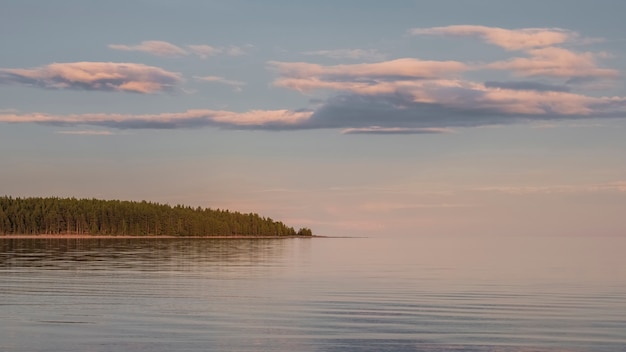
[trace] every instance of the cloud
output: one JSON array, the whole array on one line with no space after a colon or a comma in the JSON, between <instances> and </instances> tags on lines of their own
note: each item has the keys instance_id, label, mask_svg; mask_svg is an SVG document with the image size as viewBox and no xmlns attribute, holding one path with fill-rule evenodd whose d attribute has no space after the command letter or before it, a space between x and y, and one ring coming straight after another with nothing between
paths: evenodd
<instances>
[{"instance_id":1,"label":"cloud","mask_svg":"<svg viewBox=\"0 0 626 352\"><path fill-rule=\"evenodd\" d=\"M601 53L598 54L589 52L579 53L571 51L566 49L554 47L548 47L528 50L529 57L523 58L514 58L509 60L496 62L486 65L487 68L499 70L510 70L521 76L542 76L564 78L609 78L613 79L619 77L619 72L612 69L599 68L595 61L598 56L605 56Z\"/></svg>"},{"instance_id":2,"label":"cloud","mask_svg":"<svg viewBox=\"0 0 626 352\"><path fill-rule=\"evenodd\" d=\"M367 50L359 49L335 49L331 50L326 50L308 51L303 53L304 55L315 56L321 56L333 59L351 59L356 60L360 59L376 61L385 59L385 55L376 50L372 49Z\"/></svg>"},{"instance_id":3,"label":"cloud","mask_svg":"<svg viewBox=\"0 0 626 352\"><path fill-rule=\"evenodd\" d=\"M521 50L551 46L569 41L578 38L578 33L558 28L534 28L508 29L475 25L450 25L452 26L421 28L413 28L408 32L413 35L437 35L467 37L478 37L491 44L499 46L507 50Z\"/></svg>"},{"instance_id":4,"label":"cloud","mask_svg":"<svg viewBox=\"0 0 626 352\"><path fill-rule=\"evenodd\" d=\"M283 76L295 78L316 78L320 80L341 82L342 81L358 81L367 82L375 79L382 80L417 79L432 78L447 75L451 75L468 69L466 65L457 61L436 61L422 60L411 58L403 58L393 60L374 63L364 63L360 64L323 66L323 65L301 62L280 62L272 61L268 64Z\"/></svg>"},{"instance_id":5,"label":"cloud","mask_svg":"<svg viewBox=\"0 0 626 352\"><path fill-rule=\"evenodd\" d=\"M93 62L74 62L72 63L55 63L40 67L29 69L0 69L0 83L7 84L21 84L51 89L99 90L104 91L119 91L141 93L154 93L172 90L182 79L180 74L172 72L156 67L133 63Z\"/></svg>"},{"instance_id":6,"label":"cloud","mask_svg":"<svg viewBox=\"0 0 626 352\"><path fill-rule=\"evenodd\" d=\"M592 96L571 91L582 83L619 76L617 71L598 67L595 61L608 55L603 53L581 53L553 46L577 38L577 34L566 30L536 28L513 30L476 26L451 26L414 30L415 34L436 34L478 36L507 49L520 51L527 56L483 64L469 64L452 60L441 61L404 58L368 63L325 65L315 63L270 61L267 65L277 75L272 85L310 94L310 106L300 110L275 109L238 112L215 110L191 110L175 113L134 115L130 114L92 114L54 115L39 113L0 112L0 122L29 123L70 126L94 126L115 129L165 129L207 127L268 130L323 129L338 129L344 134L429 134L454 132L459 128L553 121L626 117L626 97ZM19 83L51 88L115 90L151 93L168 90L182 81L180 75L154 67L137 64L83 63L54 64L29 70L15 69L0 69L0 83ZM494 70L490 74L506 71L526 78L516 81L497 80L477 83L462 76L467 72L486 69ZM199 45L183 49L194 55L239 55L238 47L214 47ZM217 76L196 76L197 80L228 85L238 90L246 83ZM329 51L321 54L360 54Z\"/></svg>"},{"instance_id":7,"label":"cloud","mask_svg":"<svg viewBox=\"0 0 626 352\"><path fill-rule=\"evenodd\" d=\"M199 56L204 59L208 58L208 57L217 55L221 53L223 49L214 47L207 45L188 45L189 50L193 53Z\"/></svg>"},{"instance_id":8,"label":"cloud","mask_svg":"<svg viewBox=\"0 0 626 352\"><path fill-rule=\"evenodd\" d=\"M310 84L307 89L328 89L333 94L328 98L317 101L315 110L252 110L245 113L219 110L189 110L177 113L147 114L82 114L56 115L40 113L20 113L9 110L0 113L0 122L15 123L34 123L65 126L95 126L114 129L166 129L208 127L237 129L280 130L311 129L339 129L345 134L413 134L448 133L457 128L570 119L597 118L626 118L626 97L593 97L526 82L513 83L508 86L500 82L485 84L454 78L442 77L451 73L441 71L440 64L410 60L408 65L403 61L390 61L383 65L367 64L324 66L319 65L279 63L279 72L290 76L276 79L296 79ZM228 80L218 76L198 77L206 81L223 83ZM300 85L292 89L303 89ZM232 81L236 85L242 82Z\"/></svg>"},{"instance_id":9,"label":"cloud","mask_svg":"<svg viewBox=\"0 0 626 352\"><path fill-rule=\"evenodd\" d=\"M222 54L229 56L241 56L247 54L246 50L242 47L233 45L226 47L215 47L207 45L186 45L190 52L205 59L211 56L214 56Z\"/></svg>"},{"instance_id":10,"label":"cloud","mask_svg":"<svg viewBox=\"0 0 626 352\"><path fill-rule=\"evenodd\" d=\"M507 60L490 63L483 67L487 69L513 71L517 76L529 77L538 76L573 79L583 78L602 79L613 79L618 77L619 73L615 70L597 67L596 59L610 57L607 53L578 52L556 46L560 44L575 42L581 44L586 44L597 41L599 39L581 39L578 33L558 28L533 28L511 29L471 25L455 25L451 26L423 28L415 28L408 31L414 35L436 35L470 37L478 37L487 42L498 46L510 51L524 51L528 57L518 57Z\"/></svg>"},{"instance_id":11,"label":"cloud","mask_svg":"<svg viewBox=\"0 0 626 352\"><path fill-rule=\"evenodd\" d=\"M196 55L203 59L220 54L231 56L240 56L246 54L246 50L242 47L233 45L225 47L216 47L204 44L186 45L186 49L168 42L155 40L148 41L143 41L139 44L135 45L109 44L108 48L116 50L129 51L138 51L162 57L180 57L192 54Z\"/></svg>"},{"instance_id":12,"label":"cloud","mask_svg":"<svg viewBox=\"0 0 626 352\"><path fill-rule=\"evenodd\" d=\"M201 81L212 82L228 85L234 88L235 91L242 91L242 87L246 85L246 83L244 82L233 80L226 79L222 77L218 76L206 76L202 77L198 76L195 76L194 78Z\"/></svg>"},{"instance_id":13,"label":"cloud","mask_svg":"<svg viewBox=\"0 0 626 352\"><path fill-rule=\"evenodd\" d=\"M231 56L239 56L246 55L247 53L245 49L239 46L236 46L232 45L222 49L222 50L226 55Z\"/></svg>"},{"instance_id":14,"label":"cloud","mask_svg":"<svg viewBox=\"0 0 626 352\"><path fill-rule=\"evenodd\" d=\"M270 67L278 72L280 76L274 81L274 85L304 92L310 92L314 90L324 90L347 91L366 94L385 94L392 93L403 87L407 89L424 84L430 79L451 76L468 69L465 64L455 61L428 61L408 58L394 60L375 63L347 64L327 66L316 64L300 62L269 62Z\"/></svg>"},{"instance_id":15,"label":"cloud","mask_svg":"<svg viewBox=\"0 0 626 352\"><path fill-rule=\"evenodd\" d=\"M143 41L137 45L130 45L112 44L107 47L115 50L132 51L139 51L144 52L158 56L173 57L178 57L188 55L188 52L181 48L177 46L167 42L163 41L152 40L150 41Z\"/></svg>"},{"instance_id":16,"label":"cloud","mask_svg":"<svg viewBox=\"0 0 626 352\"><path fill-rule=\"evenodd\" d=\"M499 89L460 89L452 94L459 97L458 101L442 93L438 102L418 102L411 94L388 94L382 95L344 94L332 97L322 106L316 110L310 118L303 123L303 127L312 128L338 128L356 131L370 131L371 127L401 131L405 129L442 129L523 123L530 121L545 121L567 119L626 117L626 98L595 98L569 93L555 92L522 91Z\"/></svg>"},{"instance_id":17,"label":"cloud","mask_svg":"<svg viewBox=\"0 0 626 352\"><path fill-rule=\"evenodd\" d=\"M391 135L404 134L431 134L452 133L453 131L449 129L443 128L417 128L395 127L390 127L370 126L372 127L352 128L344 129L341 134L387 134Z\"/></svg>"},{"instance_id":18,"label":"cloud","mask_svg":"<svg viewBox=\"0 0 626 352\"><path fill-rule=\"evenodd\" d=\"M528 82L521 84L484 84L446 76L465 70L468 66L452 61L422 61L414 59L399 59L380 63L326 66L299 62L294 63L276 62L269 63L281 74L273 84L283 87L305 92L322 89L336 91L337 95L329 99L316 110L311 122L324 121L323 125L329 124L333 127L354 128L363 128L372 126L421 128L426 127L455 127L460 123L474 126L472 115L488 117L502 116L502 121L525 118L535 119L574 116L578 117L609 113L624 114L624 99L617 97L597 98L569 92L564 89ZM360 122L358 126L336 122L349 117L351 121ZM446 125L453 115L455 124ZM437 114L443 114L449 118L438 119ZM440 123L431 125L425 123L432 120ZM394 122L402 123L398 126L388 125ZM340 117L330 120L331 115ZM465 114L470 114L458 121Z\"/></svg>"},{"instance_id":19,"label":"cloud","mask_svg":"<svg viewBox=\"0 0 626 352\"><path fill-rule=\"evenodd\" d=\"M505 82L492 81L488 81L484 83L485 87L490 88L499 88L517 90L549 91L562 92L569 92L570 88L566 86L562 85L555 85L547 84L536 82L529 81Z\"/></svg>"},{"instance_id":20,"label":"cloud","mask_svg":"<svg viewBox=\"0 0 626 352\"><path fill-rule=\"evenodd\" d=\"M397 67L392 64L378 65L363 64L334 66L280 64L281 71L305 81L315 82L310 87L333 89L338 93L320 102L315 110L253 110L246 112L236 112L216 110L190 110L178 113L146 114L82 114L56 115L40 113L19 113L12 110L0 112L0 122L17 123L34 123L65 126L94 126L118 129L166 129L207 127L278 130L333 128L341 129L343 134L420 134L452 132L451 128L470 127L563 119L626 117L626 99L621 97L593 97L557 90L527 82L510 85L499 83L482 84L458 79L438 78L433 74L442 68L437 64L427 63L426 67L435 70L425 70L421 62L409 61L409 66L400 60ZM117 64L110 64L92 63L101 69L96 71L92 66L77 63L83 70L78 71L43 68L12 73L23 79L44 81L40 85L48 86L60 82L83 89L123 90L132 80L122 81ZM197 79L222 83L229 81L216 75ZM56 64L65 69L74 67L70 64ZM243 82L230 81L235 87ZM406 79L412 75L420 77L415 79ZM137 85L144 84L137 79Z\"/></svg>"},{"instance_id":21,"label":"cloud","mask_svg":"<svg viewBox=\"0 0 626 352\"><path fill-rule=\"evenodd\" d=\"M143 114L80 114L58 115L39 113L0 113L0 122L11 123L33 123L60 126L94 126L119 129L171 129L204 127L208 126L230 128L248 129L252 128L263 129L289 129L307 119L311 116L312 112L306 111L272 110L254 110L242 113L217 110L189 110L179 113Z\"/></svg>"},{"instance_id":22,"label":"cloud","mask_svg":"<svg viewBox=\"0 0 626 352\"><path fill-rule=\"evenodd\" d=\"M560 87L531 82L517 83L499 83L483 84L456 78L445 78L455 69L460 70L464 67L448 62L429 62L424 66L417 60L396 60L380 64L367 64L324 66L315 64L293 63L272 63L282 75L274 81L275 85L304 92L316 90L327 90L339 92L337 97L329 99L321 108L316 111L316 115L329 110L337 113L338 102L342 106L341 110L345 112L350 111L348 104L355 104L355 110L362 117L380 113L380 118L369 121L361 117L368 124L359 127L379 126L384 127L455 127L446 125L426 126L392 126L380 125L377 121L387 114L386 122L394 121L391 116L399 116L403 121L409 119L408 115L412 114L414 120L422 120L421 115L445 112L457 114L470 113L505 116L514 114L521 115L548 115L553 117L557 115L587 115L613 105L623 105L623 99L615 98L596 98L568 92L567 87ZM367 106L370 111L363 111L357 106ZM451 70L444 70L447 66Z\"/></svg>"},{"instance_id":23,"label":"cloud","mask_svg":"<svg viewBox=\"0 0 626 352\"><path fill-rule=\"evenodd\" d=\"M553 46L559 44L580 40L577 33L557 28L529 28L514 30L480 26L450 26L411 30L414 35L435 35L476 36L508 50L523 51L528 57L483 64L468 64L457 61L428 61L411 58L405 58L374 63L324 65L302 62L270 62L269 66L279 74L273 85L310 94L321 90L332 93L325 101L317 103L314 113L302 126L308 128L341 128L345 134L388 134L436 132L442 129L567 119L626 117L626 98L590 96L571 92L571 85L620 76L616 70L597 67L596 59L608 57L606 53L577 52ZM485 69L509 71L518 76L542 78L542 81L503 81L473 82L462 77L465 72ZM568 85L552 82L564 79Z\"/></svg>"},{"instance_id":24,"label":"cloud","mask_svg":"<svg viewBox=\"0 0 626 352\"><path fill-rule=\"evenodd\" d=\"M240 126L260 127L264 126L275 127L282 129L284 128L288 129L292 126L296 126L307 120L313 113L309 111L270 110L253 110L245 113L221 112L211 117L211 120L224 126Z\"/></svg>"}]
</instances>

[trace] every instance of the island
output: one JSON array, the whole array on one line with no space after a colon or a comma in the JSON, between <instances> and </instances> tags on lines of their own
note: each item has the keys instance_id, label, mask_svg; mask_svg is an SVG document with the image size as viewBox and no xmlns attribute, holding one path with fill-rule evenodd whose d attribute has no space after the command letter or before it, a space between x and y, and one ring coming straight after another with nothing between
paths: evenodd
<instances>
[{"instance_id":1,"label":"island","mask_svg":"<svg viewBox=\"0 0 626 352\"><path fill-rule=\"evenodd\" d=\"M0 238L10 236L30 237L35 236L62 236L85 237L89 236L128 237L144 236L157 237L228 237L237 238L246 237L258 238L279 237L314 237L310 228L303 227L297 231L281 222L253 213L242 213L234 211L177 205L173 206L145 201L132 201L44 197L29 197L25 198L2 196L0 200Z\"/></svg>"}]
</instances>

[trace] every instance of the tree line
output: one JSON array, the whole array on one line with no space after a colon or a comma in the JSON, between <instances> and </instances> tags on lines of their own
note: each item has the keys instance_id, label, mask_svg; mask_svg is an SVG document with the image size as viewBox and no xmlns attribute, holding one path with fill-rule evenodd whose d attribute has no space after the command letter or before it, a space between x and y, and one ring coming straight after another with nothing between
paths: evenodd
<instances>
[{"instance_id":1,"label":"tree line","mask_svg":"<svg viewBox=\"0 0 626 352\"><path fill-rule=\"evenodd\" d=\"M252 213L247 214L225 210L185 206L179 205L174 206L144 201L138 202L130 201L47 197L16 198L5 196L0 198L0 234L79 234L102 235L129 235L218 236L312 236L312 230L303 227L297 231L281 222Z\"/></svg>"}]
</instances>

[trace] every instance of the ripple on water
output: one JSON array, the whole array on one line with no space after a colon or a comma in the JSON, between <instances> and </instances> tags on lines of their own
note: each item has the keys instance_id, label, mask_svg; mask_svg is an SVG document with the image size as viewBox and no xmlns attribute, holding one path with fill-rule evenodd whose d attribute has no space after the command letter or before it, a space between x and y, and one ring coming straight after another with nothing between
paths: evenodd
<instances>
[{"instance_id":1,"label":"ripple on water","mask_svg":"<svg viewBox=\"0 0 626 352\"><path fill-rule=\"evenodd\" d=\"M485 279L484 267L479 274L462 267L438 270L450 264L437 259L429 266L419 262L420 258L391 258L388 263L378 258L375 266L365 258L348 260L331 256L341 245L343 251L366 251L361 242L349 239L307 242L295 240L267 241L230 241L138 240L93 240L77 242L48 241L42 244L0 243L0 352L68 351L194 351L217 350L257 351L360 351L489 352L626 352L626 287L622 281L556 283L530 279L502 279L502 269Z\"/></svg>"}]
</instances>

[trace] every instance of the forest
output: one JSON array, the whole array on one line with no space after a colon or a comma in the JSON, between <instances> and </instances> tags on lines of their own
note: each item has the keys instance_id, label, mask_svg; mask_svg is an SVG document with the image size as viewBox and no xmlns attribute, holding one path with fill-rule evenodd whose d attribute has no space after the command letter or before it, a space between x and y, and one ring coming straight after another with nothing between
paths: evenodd
<instances>
[{"instance_id":1,"label":"forest","mask_svg":"<svg viewBox=\"0 0 626 352\"><path fill-rule=\"evenodd\" d=\"M44 197L15 198L3 195L0 199L0 235L15 234L67 234L156 236L312 236L312 231L308 228L302 228L297 231L281 222L252 213L248 214L224 210L177 205L173 206L145 201L138 202L132 201Z\"/></svg>"}]
</instances>

